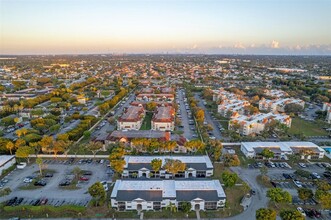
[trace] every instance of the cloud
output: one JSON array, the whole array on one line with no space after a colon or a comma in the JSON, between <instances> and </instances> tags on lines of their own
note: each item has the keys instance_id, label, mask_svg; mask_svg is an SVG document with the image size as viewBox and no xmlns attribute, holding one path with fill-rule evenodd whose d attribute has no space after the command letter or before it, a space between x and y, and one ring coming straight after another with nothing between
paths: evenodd
<instances>
[{"instance_id":1,"label":"cloud","mask_svg":"<svg viewBox=\"0 0 331 220\"><path fill-rule=\"evenodd\" d=\"M236 44L235 42L234 48L241 49L245 49L245 47L241 42L237 42Z\"/></svg>"},{"instance_id":2,"label":"cloud","mask_svg":"<svg viewBox=\"0 0 331 220\"><path fill-rule=\"evenodd\" d=\"M280 48L279 43L278 41L273 40L271 44L271 48L276 49Z\"/></svg>"}]
</instances>

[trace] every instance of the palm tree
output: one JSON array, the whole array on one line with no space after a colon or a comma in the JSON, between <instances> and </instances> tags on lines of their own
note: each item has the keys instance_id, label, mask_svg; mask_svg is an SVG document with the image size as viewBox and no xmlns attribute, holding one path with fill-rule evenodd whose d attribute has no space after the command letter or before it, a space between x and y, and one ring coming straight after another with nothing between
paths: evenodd
<instances>
[{"instance_id":1,"label":"palm tree","mask_svg":"<svg viewBox=\"0 0 331 220\"><path fill-rule=\"evenodd\" d=\"M37 165L38 164L40 172L40 176L42 176L42 170L43 162L42 158L38 157L36 160Z\"/></svg>"}]
</instances>

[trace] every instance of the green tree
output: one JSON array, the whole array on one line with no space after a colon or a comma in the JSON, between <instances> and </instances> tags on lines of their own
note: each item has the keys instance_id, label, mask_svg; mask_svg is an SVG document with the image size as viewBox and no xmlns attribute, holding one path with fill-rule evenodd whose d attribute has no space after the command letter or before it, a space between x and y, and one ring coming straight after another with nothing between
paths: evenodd
<instances>
[{"instance_id":1,"label":"green tree","mask_svg":"<svg viewBox=\"0 0 331 220\"><path fill-rule=\"evenodd\" d=\"M300 199L305 201L313 198L314 195L312 190L310 189L304 188L300 188L296 191L298 191L298 196Z\"/></svg>"},{"instance_id":2,"label":"green tree","mask_svg":"<svg viewBox=\"0 0 331 220\"><path fill-rule=\"evenodd\" d=\"M222 179L225 187L233 187L236 183L238 180L238 175L236 173L232 173L228 171L226 171L222 173Z\"/></svg>"},{"instance_id":3,"label":"green tree","mask_svg":"<svg viewBox=\"0 0 331 220\"><path fill-rule=\"evenodd\" d=\"M110 164L111 166L114 170L116 172L119 174L123 172L124 167L126 163L124 159L125 151L124 149L120 147L115 147L117 148L113 148L111 154L109 156Z\"/></svg>"},{"instance_id":4,"label":"green tree","mask_svg":"<svg viewBox=\"0 0 331 220\"><path fill-rule=\"evenodd\" d=\"M151 162L151 166L155 173L159 172L160 168L161 170L162 164L162 160L157 158L154 158Z\"/></svg>"},{"instance_id":5,"label":"green tree","mask_svg":"<svg viewBox=\"0 0 331 220\"><path fill-rule=\"evenodd\" d=\"M106 197L106 193L103 186L100 182L96 182L88 188L88 191L89 193L93 198L95 206L98 206L103 204L104 201L105 203Z\"/></svg>"},{"instance_id":6,"label":"green tree","mask_svg":"<svg viewBox=\"0 0 331 220\"><path fill-rule=\"evenodd\" d=\"M183 201L185 202L181 202L181 210L185 213L186 213L190 212L192 207L191 202Z\"/></svg>"},{"instance_id":7,"label":"green tree","mask_svg":"<svg viewBox=\"0 0 331 220\"><path fill-rule=\"evenodd\" d=\"M171 211L172 212L177 212L177 208L175 203L170 202L166 207L166 209Z\"/></svg>"},{"instance_id":8,"label":"green tree","mask_svg":"<svg viewBox=\"0 0 331 220\"><path fill-rule=\"evenodd\" d=\"M94 159L96 154L96 153L100 151L103 147L103 144L100 142L92 142L94 141L88 143L90 144L87 145L87 149L91 151L93 155Z\"/></svg>"},{"instance_id":9,"label":"green tree","mask_svg":"<svg viewBox=\"0 0 331 220\"><path fill-rule=\"evenodd\" d=\"M291 104L287 104L284 109L287 114L291 114L292 113L297 114L303 111L303 107L301 105L293 103L289 103Z\"/></svg>"},{"instance_id":10,"label":"green tree","mask_svg":"<svg viewBox=\"0 0 331 220\"><path fill-rule=\"evenodd\" d=\"M275 202L278 203L291 203L292 201L292 197L290 193L286 191L284 191L280 188L272 188L267 191L267 197L271 199L270 200Z\"/></svg>"},{"instance_id":11,"label":"green tree","mask_svg":"<svg viewBox=\"0 0 331 220\"><path fill-rule=\"evenodd\" d=\"M173 177L179 172L184 172L186 168L186 164L179 160L167 159L166 160L163 168L169 173L171 173Z\"/></svg>"},{"instance_id":12,"label":"green tree","mask_svg":"<svg viewBox=\"0 0 331 220\"><path fill-rule=\"evenodd\" d=\"M157 105L157 103L155 102L148 102L146 105L146 109L149 111L154 111L156 109Z\"/></svg>"},{"instance_id":13,"label":"green tree","mask_svg":"<svg viewBox=\"0 0 331 220\"><path fill-rule=\"evenodd\" d=\"M29 155L33 153L33 149L31 147L27 146L22 146L17 149L15 154L17 158L27 159L28 164L29 162Z\"/></svg>"},{"instance_id":14,"label":"green tree","mask_svg":"<svg viewBox=\"0 0 331 220\"><path fill-rule=\"evenodd\" d=\"M276 220L277 214L275 210L266 208L261 208L257 210L256 211L256 220Z\"/></svg>"},{"instance_id":15,"label":"green tree","mask_svg":"<svg viewBox=\"0 0 331 220\"><path fill-rule=\"evenodd\" d=\"M261 155L265 158L269 159L274 157L274 153L270 150L268 148L264 148L261 153Z\"/></svg>"},{"instance_id":16,"label":"green tree","mask_svg":"<svg viewBox=\"0 0 331 220\"><path fill-rule=\"evenodd\" d=\"M240 161L237 155L229 154L225 154L223 158L224 162L224 165L228 167L233 166L240 166Z\"/></svg>"},{"instance_id":17,"label":"green tree","mask_svg":"<svg viewBox=\"0 0 331 220\"><path fill-rule=\"evenodd\" d=\"M8 141L6 144L6 149L8 149L9 150L11 155L12 155L12 151L15 147L16 146L12 143L14 142Z\"/></svg>"},{"instance_id":18,"label":"green tree","mask_svg":"<svg viewBox=\"0 0 331 220\"><path fill-rule=\"evenodd\" d=\"M299 211L295 210L282 210L280 213L280 218L281 216L282 220L304 220L305 218Z\"/></svg>"},{"instance_id":19,"label":"green tree","mask_svg":"<svg viewBox=\"0 0 331 220\"><path fill-rule=\"evenodd\" d=\"M36 163L38 165L40 173L40 176L42 176L42 170L43 162L42 158L38 157L37 156Z\"/></svg>"},{"instance_id":20,"label":"green tree","mask_svg":"<svg viewBox=\"0 0 331 220\"><path fill-rule=\"evenodd\" d=\"M315 192L315 196L318 201L323 209L331 209L331 193L327 191L324 191L319 189Z\"/></svg>"},{"instance_id":21,"label":"green tree","mask_svg":"<svg viewBox=\"0 0 331 220\"><path fill-rule=\"evenodd\" d=\"M77 166L75 167L74 167L72 171L76 178L77 179L78 179L80 174L82 170Z\"/></svg>"},{"instance_id":22,"label":"green tree","mask_svg":"<svg viewBox=\"0 0 331 220\"><path fill-rule=\"evenodd\" d=\"M184 147L191 151L197 151L201 152L205 149L205 145L202 141L198 140L189 140L191 141L187 141L184 145Z\"/></svg>"}]
</instances>

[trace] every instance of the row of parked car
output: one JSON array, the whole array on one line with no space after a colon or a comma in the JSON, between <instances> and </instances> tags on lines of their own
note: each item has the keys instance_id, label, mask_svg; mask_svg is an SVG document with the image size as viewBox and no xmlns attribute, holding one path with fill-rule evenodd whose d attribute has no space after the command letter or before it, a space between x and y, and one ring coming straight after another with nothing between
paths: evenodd
<instances>
[{"instance_id":1,"label":"row of parked car","mask_svg":"<svg viewBox=\"0 0 331 220\"><path fill-rule=\"evenodd\" d=\"M39 199L33 200L32 200L26 205L31 205L35 206L46 205L48 201L48 199L44 197ZM21 204L23 202L24 198L21 198L15 197L11 199L6 202L6 206L17 206Z\"/></svg>"},{"instance_id":2,"label":"row of parked car","mask_svg":"<svg viewBox=\"0 0 331 220\"><path fill-rule=\"evenodd\" d=\"M287 168L291 169L291 167L288 163L284 162L274 162L269 161L265 162L265 165L269 168Z\"/></svg>"},{"instance_id":3,"label":"row of parked car","mask_svg":"<svg viewBox=\"0 0 331 220\"><path fill-rule=\"evenodd\" d=\"M318 162L319 163L315 163L315 165L319 167L320 168L326 168L331 167L331 164L330 163L326 163ZM313 165L313 164L305 163L298 163L298 165L302 168L307 168Z\"/></svg>"}]
</instances>

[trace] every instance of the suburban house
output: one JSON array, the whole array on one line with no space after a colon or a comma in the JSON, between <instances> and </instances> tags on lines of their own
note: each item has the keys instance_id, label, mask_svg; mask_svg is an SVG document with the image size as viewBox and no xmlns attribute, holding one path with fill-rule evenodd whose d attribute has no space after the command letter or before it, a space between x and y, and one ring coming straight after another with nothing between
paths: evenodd
<instances>
[{"instance_id":1,"label":"suburban house","mask_svg":"<svg viewBox=\"0 0 331 220\"><path fill-rule=\"evenodd\" d=\"M175 112L173 108L170 106L164 107L166 106L161 106L157 108L156 112L153 116L152 121L151 119L152 130L169 131L173 131L175 126L174 119Z\"/></svg>"},{"instance_id":2,"label":"suburban house","mask_svg":"<svg viewBox=\"0 0 331 220\"><path fill-rule=\"evenodd\" d=\"M158 159L162 160L162 167L164 166L167 161L171 159L174 160L179 160L186 165L186 171L176 174L175 173L175 177L184 178L200 178L211 177L213 174L213 164L208 156L125 156L125 160L126 164L125 163L123 174L122 172L122 177L127 178L138 178L143 177L147 178L156 177L168 179L172 178L174 176L170 173L168 173L161 167L160 171L156 172L152 169L151 163L153 159Z\"/></svg>"},{"instance_id":3,"label":"suburban house","mask_svg":"<svg viewBox=\"0 0 331 220\"><path fill-rule=\"evenodd\" d=\"M285 112L285 106L289 104L295 104L300 105L303 110L305 106L305 102L303 100L291 98L279 99L270 100L263 98L259 101L259 110L263 110L271 112Z\"/></svg>"},{"instance_id":4,"label":"suburban house","mask_svg":"<svg viewBox=\"0 0 331 220\"><path fill-rule=\"evenodd\" d=\"M191 210L214 210L225 206L226 196L224 191L219 181L220 180L116 180L111 196L111 206L119 211L132 210L160 210L172 204L180 209L183 202L191 202Z\"/></svg>"},{"instance_id":5,"label":"suburban house","mask_svg":"<svg viewBox=\"0 0 331 220\"><path fill-rule=\"evenodd\" d=\"M118 118L117 123L117 129L120 130L139 130L142 124L142 122L145 116L145 111L143 107L141 106L131 106L126 109L126 110L122 115L122 116Z\"/></svg>"},{"instance_id":6,"label":"suburban house","mask_svg":"<svg viewBox=\"0 0 331 220\"><path fill-rule=\"evenodd\" d=\"M32 99L38 96L36 94L22 93L23 94L19 93L12 93L10 94L1 94L1 99L6 99L10 101L16 101L28 99Z\"/></svg>"},{"instance_id":7,"label":"suburban house","mask_svg":"<svg viewBox=\"0 0 331 220\"><path fill-rule=\"evenodd\" d=\"M257 157L263 158L259 154L266 148L274 153L274 159L288 159L287 156L290 155L297 154L301 156L301 159L319 159L323 158L325 154L325 150L315 144L311 142L241 142L241 150L246 157L251 158L259 158Z\"/></svg>"},{"instance_id":8,"label":"suburban house","mask_svg":"<svg viewBox=\"0 0 331 220\"><path fill-rule=\"evenodd\" d=\"M285 114L275 114L270 112L266 114L262 113L257 114L250 116L241 115L241 116L234 118L232 118L229 122L229 130L234 130L238 132L243 135L258 134L262 132L265 128L265 125L273 120L279 121L282 124L286 125L287 127L291 127L291 123L292 121L291 117Z\"/></svg>"}]
</instances>

